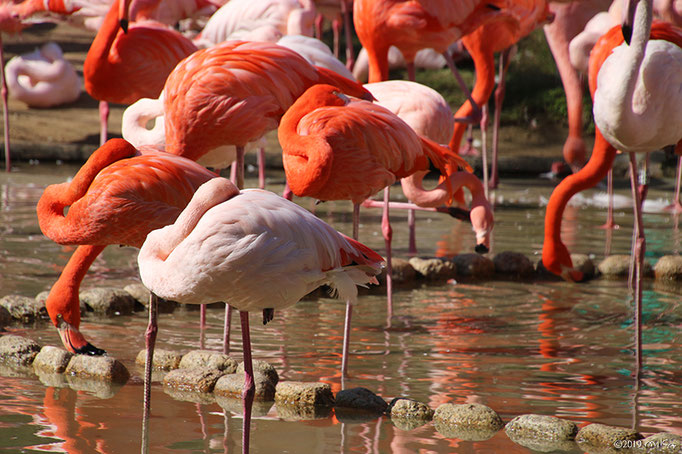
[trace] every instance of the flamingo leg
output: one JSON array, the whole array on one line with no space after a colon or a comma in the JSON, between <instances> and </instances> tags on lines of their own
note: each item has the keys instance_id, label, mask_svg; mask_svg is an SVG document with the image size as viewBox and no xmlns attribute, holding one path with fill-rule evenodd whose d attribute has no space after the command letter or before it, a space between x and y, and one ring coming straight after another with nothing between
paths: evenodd
<instances>
[{"instance_id":1,"label":"flamingo leg","mask_svg":"<svg viewBox=\"0 0 682 454\"><path fill-rule=\"evenodd\" d=\"M346 67L352 71L355 63L355 58L352 41L352 23L349 6L346 0L341 0L341 9L343 17L346 46Z\"/></svg>"},{"instance_id":2,"label":"flamingo leg","mask_svg":"<svg viewBox=\"0 0 682 454\"><path fill-rule=\"evenodd\" d=\"M634 302L635 350L636 362L634 375L639 379L642 362L642 347L641 343L642 339L641 325L642 309L642 275L643 263L646 246L645 236L643 228L642 213L642 203L641 192L638 187L636 180L637 172L635 154L630 152L630 163L632 194L635 217L635 229L636 235L633 252L634 258Z\"/></svg>"},{"instance_id":3,"label":"flamingo leg","mask_svg":"<svg viewBox=\"0 0 682 454\"><path fill-rule=\"evenodd\" d=\"M614 200L613 179L613 171L614 170L610 169L607 174L607 192L608 196L607 211L607 218L606 223L599 227L600 228L609 230L614 229L619 229L619 225L616 224L614 220L613 209Z\"/></svg>"},{"instance_id":4,"label":"flamingo leg","mask_svg":"<svg viewBox=\"0 0 682 454\"><path fill-rule=\"evenodd\" d=\"M10 151L9 124L8 94L8 89L4 73L4 55L1 34L0 35L0 73L1 87L0 92L2 97L4 126L4 143L5 157L6 171L10 173L11 167Z\"/></svg>"},{"instance_id":5,"label":"flamingo leg","mask_svg":"<svg viewBox=\"0 0 682 454\"><path fill-rule=\"evenodd\" d=\"M480 126L481 134L481 153L483 176L483 184L485 197L488 198L489 184L489 173L488 164L487 143L488 116L488 103L482 106L482 110Z\"/></svg>"},{"instance_id":6,"label":"flamingo leg","mask_svg":"<svg viewBox=\"0 0 682 454\"><path fill-rule=\"evenodd\" d=\"M151 398L151 388L153 357L158 327L157 319L158 317L158 298L154 293L150 293L149 310L149 319L147 328L145 333L146 353L144 383L144 397L143 416L142 439L142 453L149 452L149 425Z\"/></svg>"},{"instance_id":7,"label":"flamingo leg","mask_svg":"<svg viewBox=\"0 0 682 454\"><path fill-rule=\"evenodd\" d=\"M199 332L200 330L199 346L200 350L205 348L205 342L206 320L206 305L201 304L200 307L200 311Z\"/></svg>"},{"instance_id":8,"label":"flamingo leg","mask_svg":"<svg viewBox=\"0 0 682 454\"><path fill-rule=\"evenodd\" d=\"M234 164L236 167L234 184L240 189L243 189L244 185L244 158L245 150L243 146L237 146L236 148L237 156L236 160Z\"/></svg>"},{"instance_id":9,"label":"flamingo leg","mask_svg":"<svg viewBox=\"0 0 682 454\"><path fill-rule=\"evenodd\" d=\"M242 397L243 401L243 414L242 437L242 453L247 454L249 451L250 433L251 415L252 407L255 394L255 384L252 364L252 360L248 312L244 311L240 311L240 316L242 333L243 347L244 373L245 373Z\"/></svg>"},{"instance_id":10,"label":"flamingo leg","mask_svg":"<svg viewBox=\"0 0 682 454\"><path fill-rule=\"evenodd\" d=\"M382 217L382 232L385 240L386 248L386 275L387 297L387 317L389 321L392 316L393 303L392 298L392 250L391 246L392 238L392 228L390 224L389 215L390 186L387 186L384 190L384 207Z\"/></svg>"},{"instance_id":11,"label":"flamingo leg","mask_svg":"<svg viewBox=\"0 0 682 454\"><path fill-rule=\"evenodd\" d=\"M410 208L408 210L408 219L409 241L409 255L417 255L416 240L416 214L414 209Z\"/></svg>"},{"instance_id":12,"label":"flamingo leg","mask_svg":"<svg viewBox=\"0 0 682 454\"><path fill-rule=\"evenodd\" d=\"M230 351L230 337L231 329L232 311L232 307L226 303L225 310L224 332L223 345L223 354L229 355Z\"/></svg>"},{"instance_id":13,"label":"flamingo leg","mask_svg":"<svg viewBox=\"0 0 682 454\"><path fill-rule=\"evenodd\" d=\"M499 80L497 88L495 91L495 109L493 123L491 175L490 181L488 182L490 189L496 189L499 183L498 160L499 138L499 132L501 112L506 88L505 84L506 74L510 60L512 49L511 47L504 50L501 54L499 60L499 71L498 69Z\"/></svg>"},{"instance_id":14,"label":"flamingo leg","mask_svg":"<svg viewBox=\"0 0 682 454\"><path fill-rule=\"evenodd\" d=\"M407 62L406 67L408 75L408 80L414 82L416 81L416 75L415 66L413 62Z\"/></svg>"},{"instance_id":15,"label":"flamingo leg","mask_svg":"<svg viewBox=\"0 0 682 454\"><path fill-rule=\"evenodd\" d=\"M265 162L266 160L264 147L259 147L257 152L258 168L259 188L264 190L265 186Z\"/></svg>"},{"instance_id":16,"label":"flamingo leg","mask_svg":"<svg viewBox=\"0 0 682 454\"><path fill-rule=\"evenodd\" d=\"M455 77L463 92L468 101L471 103L472 109L472 113L470 116L461 118L455 117L456 122L474 123L479 122L482 114L481 109L471 96L471 92L464 81L461 75L457 69L451 54L447 52L442 53L446 59L448 66Z\"/></svg>"},{"instance_id":17,"label":"flamingo leg","mask_svg":"<svg viewBox=\"0 0 682 454\"><path fill-rule=\"evenodd\" d=\"M339 59L340 49L340 27L341 27L339 19L336 18L332 20L333 44L333 54L335 58ZM340 0L341 7L343 10L343 4L344 4L343 0Z\"/></svg>"},{"instance_id":18,"label":"flamingo leg","mask_svg":"<svg viewBox=\"0 0 682 454\"><path fill-rule=\"evenodd\" d=\"M676 174L676 180L674 200L672 204L666 207L666 209L674 213L678 213L682 212L682 204L680 200L680 195L682 183L682 155L678 159Z\"/></svg>"},{"instance_id":19,"label":"flamingo leg","mask_svg":"<svg viewBox=\"0 0 682 454\"><path fill-rule=\"evenodd\" d=\"M346 310L344 324L344 337L342 351L341 378L342 384L342 389L345 388L345 379L347 376L348 363L349 351L350 329L351 322L352 318L352 305L349 300L346 303Z\"/></svg>"},{"instance_id":20,"label":"flamingo leg","mask_svg":"<svg viewBox=\"0 0 682 454\"><path fill-rule=\"evenodd\" d=\"M100 128L100 147L106 143L108 136L108 127L109 107L108 102L104 101L100 101L99 104Z\"/></svg>"}]
</instances>

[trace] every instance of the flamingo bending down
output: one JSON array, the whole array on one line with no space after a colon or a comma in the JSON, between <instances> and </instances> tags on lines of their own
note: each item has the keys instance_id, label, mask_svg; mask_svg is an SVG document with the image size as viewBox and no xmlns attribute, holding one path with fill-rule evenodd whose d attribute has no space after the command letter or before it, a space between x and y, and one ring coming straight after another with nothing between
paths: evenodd
<instances>
[{"instance_id":1,"label":"flamingo bending down","mask_svg":"<svg viewBox=\"0 0 682 454\"><path fill-rule=\"evenodd\" d=\"M49 41L34 52L14 57L8 62L5 68L5 75L8 85L10 95L32 107L51 107L69 103L75 101L80 95L82 84L72 64L64 59L62 51L58 44Z\"/></svg>"},{"instance_id":2,"label":"flamingo bending down","mask_svg":"<svg viewBox=\"0 0 682 454\"><path fill-rule=\"evenodd\" d=\"M190 160L151 149L136 150L133 146L121 139L112 139L95 151L70 182L48 186L38 202L37 211L40 228L44 234L57 243L79 245L50 291L46 304L48 314L58 330L66 348L75 353L100 354L105 352L88 343L80 332L79 288L88 268L108 244L120 244L140 247L150 231L172 223L189 201L197 187L217 175ZM70 208L64 216L65 207Z\"/></svg>"},{"instance_id":3,"label":"flamingo bending down","mask_svg":"<svg viewBox=\"0 0 682 454\"><path fill-rule=\"evenodd\" d=\"M392 234L388 216L389 186L398 180L421 170L427 170L432 163L444 174L460 165L469 168L468 164L448 149L416 134L414 130L389 110L370 102L348 98L339 88L322 84L310 88L292 105L282 118L278 132L278 136L283 152L283 161L286 177L292 192L299 197L311 197L321 200L351 200L355 206L353 220L353 236L357 238L358 212L360 203L383 188L385 205L382 220L382 230L387 250L387 265L386 276L389 319L392 309L391 254L391 240ZM346 332L349 332L352 307L347 305ZM344 360L341 374L345 376L347 365ZM349 339L345 336L344 345L348 345Z\"/></svg>"},{"instance_id":4,"label":"flamingo bending down","mask_svg":"<svg viewBox=\"0 0 682 454\"><path fill-rule=\"evenodd\" d=\"M451 109L443 97L433 89L415 82L394 80L363 85L376 99L377 103L394 113L409 125L415 132L438 143L446 143L451 137L455 123ZM490 244L490 234L494 224L492 209L486 198L484 189L477 177L467 172L454 172L448 182L442 182L438 187L428 191L424 190L422 183L423 179L428 172L424 171L416 173L401 180L402 191L412 203L412 207L408 206L409 250L410 254L416 254L415 223L414 209L425 208L443 208L451 202L448 187L455 191L462 187L467 187L472 193L472 210L465 218L471 222L476 234L476 252L488 252ZM365 201L362 206L381 206L379 202ZM455 213L445 208L443 211L461 219L460 213ZM391 202L390 207L399 207Z\"/></svg>"},{"instance_id":5,"label":"flamingo bending down","mask_svg":"<svg viewBox=\"0 0 682 454\"><path fill-rule=\"evenodd\" d=\"M553 272L575 280L582 280L582 273L574 269L567 249L560 239L561 217L566 204L573 194L595 184L603 178L611 167L616 151L615 145L631 154L631 174L637 239L633 247L635 262L635 311L637 368L641 365L641 271L645 242L641 216L640 195L635 181L636 169L634 153L651 151L675 143L679 152L682 127L679 87L682 83L682 30L667 23L652 22L651 0L633 1L628 6L628 11L634 12L634 27L630 46L623 44L623 32L616 26L599 39L592 52L589 69L590 90L593 94L596 131L594 152L585 167L559 184L551 196L545 220L545 241L542 261L546 268Z\"/></svg>"},{"instance_id":6,"label":"flamingo bending down","mask_svg":"<svg viewBox=\"0 0 682 454\"><path fill-rule=\"evenodd\" d=\"M167 76L180 60L194 52L196 48L192 42L176 31L156 22L144 21L128 25L128 12L131 0L114 0L112 5L87 54L83 68L85 89L93 98L100 101L101 145L106 141L107 135L108 103L130 104L141 98L157 98L161 92Z\"/></svg>"},{"instance_id":7,"label":"flamingo bending down","mask_svg":"<svg viewBox=\"0 0 682 454\"><path fill-rule=\"evenodd\" d=\"M210 166L221 168L237 159L237 186L243 186L243 152L246 145L259 139L269 131L277 128L283 114L306 89L315 84L330 83L338 86L351 95L371 99L371 95L359 84L324 68L315 67L294 51L273 43L259 42L228 41L210 48L200 50L179 63L169 76L164 87L164 100L166 151L182 155Z\"/></svg>"},{"instance_id":8,"label":"flamingo bending down","mask_svg":"<svg viewBox=\"0 0 682 454\"><path fill-rule=\"evenodd\" d=\"M223 299L240 311L243 345L245 378L243 392L243 452L248 452L250 419L250 412L255 390L253 375L249 329L249 311L263 311L272 317L273 311L293 305L309 292L324 284L330 285L336 295L350 303L357 302L357 286L377 282L375 276L380 272L383 258L367 247L344 236L303 208L273 193L257 189L239 190L225 178L216 178L201 186L175 223L150 233L140 251L138 261L142 281L152 293L150 310L157 296L188 304L204 304ZM155 312L151 311L147 339L147 359L145 379L145 414L148 414L152 356L156 334Z\"/></svg>"}]
</instances>

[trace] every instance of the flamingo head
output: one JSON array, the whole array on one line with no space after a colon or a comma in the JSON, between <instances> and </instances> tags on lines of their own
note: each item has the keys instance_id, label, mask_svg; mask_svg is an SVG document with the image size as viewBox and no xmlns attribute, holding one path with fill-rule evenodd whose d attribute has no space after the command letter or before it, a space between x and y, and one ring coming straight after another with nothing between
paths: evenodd
<instances>
[{"instance_id":1,"label":"flamingo head","mask_svg":"<svg viewBox=\"0 0 682 454\"><path fill-rule=\"evenodd\" d=\"M563 278L568 281L579 282L584 279L584 273L574 268L569 252L563 243L559 242L546 240L543 247L542 260L543 266L549 271Z\"/></svg>"},{"instance_id":2,"label":"flamingo head","mask_svg":"<svg viewBox=\"0 0 682 454\"><path fill-rule=\"evenodd\" d=\"M105 355L105 351L94 346L87 341L79 329L80 321L80 307L77 295L68 296L67 292L59 291L62 289L53 287L45 303L48 314L52 322L57 329L63 344L66 349L72 353L96 356Z\"/></svg>"},{"instance_id":3,"label":"flamingo head","mask_svg":"<svg viewBox=\"0 0 682 454\"><path fill-rule=\"evenodd\" d=\"M585 164L587 155L585 144L581 137L571 137L569 136L565 142L562 150L564 159L569 166L570 166L573 173L577 172Z\"/></svg>"},{"instance_id":4,"label":"flamingo head","mask_svg":"<svg viewBox=\"0 0 682 454\"><path fill-rule=\"evenodd\" d=\"M490 238L494 223L494 219L492 209L486 199L482 203L473 205L469 215L476 238L475 252L482 254L489 252L490 246Z\"/></svg>"}]
</instances>

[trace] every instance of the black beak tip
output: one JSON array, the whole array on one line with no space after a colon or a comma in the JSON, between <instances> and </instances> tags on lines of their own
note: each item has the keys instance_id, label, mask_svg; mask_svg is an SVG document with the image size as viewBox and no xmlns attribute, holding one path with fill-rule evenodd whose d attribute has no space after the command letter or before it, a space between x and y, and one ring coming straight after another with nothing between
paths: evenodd
<instances>
[{"instance_id":1,"label":"black beak tip","mask_svg":"<svg viewBox=\"0 0 682 454\"><path fill-rule=\"evenodd\" d=\"M488 247L483 244L477 244L474 249L476 253L480 254L484 254L489 252L489 251Z\"/></svg>"},{"instance_id":2,"label":"black beak tip","mask_svg":"<svg viewBox=\"0 0 682 454\"><path fill-rule=\"evenodd\" d=\"M128 19L121 19L119 22L121 28L126 34L128 31L128 26L129 24Z\"/></svg>"},{"instance_id":3,"label":"black beak tip","mask_svg":"<svg viewBox=\"0 0 682 454\"><path fill-rule=\"evenodd\" d=\"M624 25L620 28L622 28L622 32L624 40L627 44L628 45L630 45L631 40L633 31L632 26L628 25Z\"/></svg>"},{"instance_id":4,"label":"black beak tip","mask_svg":"<svg viewBox=\"0 0 682 454\"><path fill-rule=\"evenodd\" d=\"M88 343L87 344L76 352L78 354L83 354L91 356L101 356L106 355L106 351L93 346L92 344Z\"/></svg>"}]
</instances>

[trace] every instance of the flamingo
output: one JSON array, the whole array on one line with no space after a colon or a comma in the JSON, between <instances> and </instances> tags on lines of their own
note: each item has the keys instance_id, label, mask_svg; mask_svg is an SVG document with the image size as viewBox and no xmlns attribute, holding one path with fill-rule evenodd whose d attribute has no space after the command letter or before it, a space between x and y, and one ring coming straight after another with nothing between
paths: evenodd
<instances>
[{"instance_id":1,"label":"flamingo","mask_svg":"<svg viewBox=\"0 0 682 454\"><path fill-rule=\"evenodd\" d=\"M458 165L470 169L467 163L448 149L418 135L404 122L389 110L368 101L348 98L338 87L322 84L312 87L299 97L282 118L278 131L278 136L283 152L283 163L287 180L292 193L300 197L313 197L320 200L350 200L354 203L353 226L353 237L357 239L359 203L384 188L384 209L382 219L382 229L387 251L386 259L387 263L386 276L389 319L392 310L391 253L391 229L388 217L389 188L395 181L421 170L427 170L432 163L444 174L449 175ZM347 366L346 362L352 306L347 304L342 376L346 376Z\"/></svg>"},{"instance_id":2,"label":"flamingo","mask_svg":"<svg viewBox=\"0 0 682 454\"><path fill-rule=\"evenodd\" d=\"M83 68L83 72L86 91L95 99L99 100L101 128L100 144L105 143L107 136L108 102L130 104L141 98L154 98L159 96L167 76L180 60L194 52L196 48L192 42L179 33L158 23L146 21L128 26L128 14L131 0L114 0L112 5L87 54Z\"/></svg>"},{"instance_id":3,"label":"flamingo","mask_svg":"<svg viewBox=\"0 0 682 454\"><path fill-rule=\"evenodd\" d=\"M353 17L357 36L368 54L369 66L369 83L388 80L388 52L392 45L399 49L407 62L409 79L414 80L414 61L417 51L424 48L432 48L443 55L466 96L473 103L469 91L457 70L451 56L447 51L448 46L485 23L497 17L501 8L507 4L501 0L490 1L476 0L465 2L453 2L449 0L355 0ZM471 122L474 118L461 118L460 121ZM480 117L480 108L475 114Z\"/></svg>"},{"instance_id":4,"label":"flamingo","mask_svg":"<svg viewBox=\"0 0 682 454\"><path fill-rule=\"evenodd\" d=\"M77 75L73 65L65 59L59 45L50 41L31 53L13 57L6 65L5 74L11 96L23 102L32 107L52 107L73 102L78 98L81 92L82 82Z\"/></svg>"},{"instance_id":5,"label":"flamingo","mask_svg":"<svg viewBox=\"0 0 682 454\"><path fill-rule=\"evenodd\" d=\"M350 94L370 99L371 95L360 85L329 70L311 65L297 53L287 48L266 42L228 41L207 49L202 49L180 62L168 77L163 92L166 150L171 153L179 154L209 166L220 168L235 161L236 153L237 187L243 187L243 155L245 146L260 139L267 132L276 128L283 114L308 87L320 83L331 83L340 86Z\"/></svg>"},{"instance_id":6,"label":"flamingo","mask_svg":"<svg viewBox=\"0 0 682 454\"><path fill-rule=\"evenodd\" d=\"M553 192L547 207L542 262L548 270L572 280L582 280L582 273L574 269L567 248L561 241L560 232L563 210L573 194L593 186L605 176L611 168L617 148L630 152L631 178L635 217L636 242L633 246L635 281L635 312L637 375L641 364L641 271L645 242L641 218L640 194L634 181L636 173L635 152L648 152L675 143L678 153L682 152L680 143L682 127L679 93L682 70L682 30L667 23L652 21L651 0L633 1L628 4L629 18L634 21L631 44L625 45L621 27L614 27L601 38L594 47L590 58L589 73L590 90L593 96L596 132L593 153L585 167L562 181Z\"/></svg>"},{"instance_id":7,"label":"flamingo","mask_svg":"<svg viewBox=\"0 0 682 454\"><path fill-rule=\"evenodd\" d=\"M38 202L37 213L41 231L56 243L79 245L50 291L46 304L46 309L66 348L75 353L102 355L104 351L91 345L80 331L79 287L90 265L108 244L121 244L140 247L150 231L173 222L200 185L217 175L187 159L148 148L139 151L122 139L111 139L93 153L70 182L48 186ZM65 207L69 207L68 213L64 215Z\"/></svg>"},{"instance_id":8,"label":"flamingo","mask_svg":"<svg viewBox=\"0 0 682 454\"><path fill-rule=\"evenodd\" d=\"M409 81L394 80L363 85L375 98L377 103L394 113L409 125L415 132L438 143L446 143L451 137L455 125L452 111L444 98L436 91L424 85ZM483 253L489 251L490 237L494 222L492 209L486 198L483 186L478 178L467 172L454 172L448 182L442 181L439 186L429 191L424 190L422 182L424 177L428 172L421 171L400 180L404 193L413 205L404 206L391 203L389 207L408 208L409 244L409 252L416 255L415 222L414 209L440 208L450 204L450 196L448 186L455 191L462 187L467 187L472 195L472 211L465 217L471 221L476 235L476 251ZM368 199L362 205L366 207L378 207L382 204ZM445 211L457 218L459 213L445 209Z\"/></svg>"},{"instance_id":9,"label":"flamingo","mask_svg":"<svg viewBox=\"0 0 682 454\"><path fill-rule=\"evenodd\" d=\"M485 105L492 94L495 83L495 73L494 54L501 51L498 89L495 92L495 111L493 125L492 161L489 180L485 147L483 155L483 170L484 184L493 189L497 187L499 180L497 168L498 152L498 136L501 106L504 95L504 82L506 70L510 60L510 49L521 39L529 34L541 24L551 20L547 0L516 0L505 5L496 18L484 24L472 32L462 37L461 41L471 56L475 66L476 82L471 95L477 106ZM459 121L454 127L454 131L450 144L451 149L458 150L467 126ZM471 102L466 101L454 115L459 118L471 117L475 109ZM485 118L481 123L482 133L487 127Z\"/></svg>"},{"instance_id":10,"label":"flamingo","mask_svg":"<svg viewBox=\"0 0 682 454\"><path fill-rule=\"evenodd\" d=\"M147 331L147 355L145 372L145 415L149 415L151 364L157 328L156 312L151 309L158 297L189 304L204 304L219 300L226 300L239 310L242 330L245 378L242 397L244 413L242 443L243 452L248 452L251 408L255 391L249 328L249 311L263 311L265 324L273 318L274 312L293 305L309 292L324 284L329 285L338 297L352 303L357 302L357 286L377 282L376 276L381 270L383 258L367 247L344 236L303 208L273 193L258 189L240 190L226 178L215 178L201 186L175 223L150 233L141 248L138 259L141 280L151 292L149 325Z\"/></svg>"}]
</instances>

